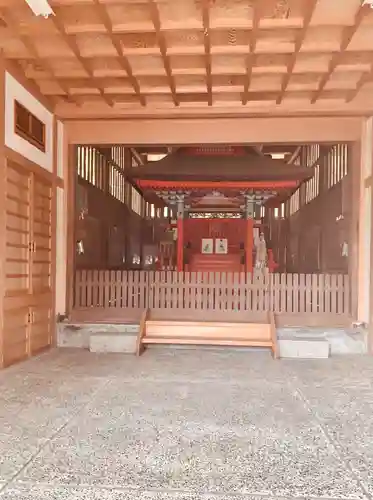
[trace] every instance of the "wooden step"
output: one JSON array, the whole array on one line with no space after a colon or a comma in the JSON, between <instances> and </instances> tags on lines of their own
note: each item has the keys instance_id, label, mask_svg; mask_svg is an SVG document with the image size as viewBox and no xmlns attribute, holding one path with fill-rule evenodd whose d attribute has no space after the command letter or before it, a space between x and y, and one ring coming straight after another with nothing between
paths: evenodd
<instances>
[{"instance_id":1,"label":"wooden step","mask_svg":"<svg viewBox=\"0 0 373 500\"><path fill-rule=\"evenodd\" d=\"M261 322L251 323L216 321L203 321L150 319L151 315L150 310L145 310L142 317L137 342L137 347L136 351L139 356L147 344L165 344L226 346L259 347L270 347L274 357L277 357L277 340L273 313L268 316L268 323Z\"/></svg>"},{"instance_id":2,"label":"wooden step","mask_svg":"<svg viewBox=\"0 0 373 500\"><path fill-rule=\"evenodd\" d=\"M146 326L148 327L154 325L171 326L181 326L186 325L194 327L195 326L202 326L223 327L232 328L246 326L244 327L266 326L270 326L269 323L261 322L249 323L245 323L237 321L232 321L228 322L224 321L195 321L186 319L184 320L175 319L175 320L156 319L146 320Z\"/></svg>"},{"instance_id":3,"label":"wooden step","mask_svg":"<svg viewBox=\"0 0 373 500\"><path fill-rule=\"evenodd\" d=\"M228 338L253 339L268 339L271 335L270 324L248 323L201 322L159 321L147 321L146 326L146 337L165 337L169 338L173 337L216 338Z\"/></svg>"},{"instance_id":4,"label":"wooden step","mask_svg":"<svg viewBox=\"0 0 373 500\"><path fill-rule=\"evenodd\" d=\"M207 337L205 338L200 336L196 337L167 337L157 336L149 337L147 336L143 338L143 344L149 345L150 344L189 345L211 345L251 347L272 347L272 343L270 340L256 339L250 339L248 340L240 338L221 338Z\"/></svg>"}]
</instances>

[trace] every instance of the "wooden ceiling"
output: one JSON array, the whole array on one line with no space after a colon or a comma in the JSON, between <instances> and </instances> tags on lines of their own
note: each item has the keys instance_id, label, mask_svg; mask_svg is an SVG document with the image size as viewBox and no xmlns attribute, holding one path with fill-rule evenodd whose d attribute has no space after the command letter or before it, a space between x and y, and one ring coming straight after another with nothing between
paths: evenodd
<instances>
[{"instance_id":1,"label":"wooden ceiling","mask_svg":"<svg viewBox=\"0 0 373 500\"><path fill-rule=\"evenodd\" d=\"M196 113L285 113L289 112L320 113L331 111L365 113L373 112L373 11L368 6L362 7L362 0L49 0L56 15L48 19L35 17L24 0L0 0L0 14L3 21L0 28L0 45L6 57L17 61L25 73L55 105L57 113L64 117L140 115Z\"/></svg>"}]
</instances>

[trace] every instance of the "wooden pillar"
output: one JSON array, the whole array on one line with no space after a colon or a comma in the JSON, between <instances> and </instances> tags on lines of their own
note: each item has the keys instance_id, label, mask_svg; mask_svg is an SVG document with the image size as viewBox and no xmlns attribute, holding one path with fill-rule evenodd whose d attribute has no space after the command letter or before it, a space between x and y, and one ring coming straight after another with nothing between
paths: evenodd
<instances>
[{"instance_id":1,"label":"wooden pillar","mask_svg":"<svg viewBox=\"0 0 373 500\"><path fill-rule=\"evenodd\" d=\"M67 260L66 265L66 313L68 316L72 313L74 298L75 265L76 247L76 231L75 227L76 215L76 187L77 181L76 164L76 147L72 145L67 146L68 152L68 157L66 166L67 170L65 177L67 181L66 189L67 209L67 241L66 256Z\"/></svg>"},{"instance_id":2,"label":"wooden pillar","mask_svg":"<svg viewBox=\"0 0 373 500\"><path fill-rule=\"evenodd\" d=\"M180 198L178 201L177 210L177 271L182 272L184 269L184 198Z\"/></svg>"},{"instance_id":3,"label":"wooden pillar","mask_svg":"<svg viewBox=\"0 0 373 500\"><path fill-rule=\"evenodd\" d=\"M3 337L4 323L3 304L3 300L5 288L5 266L6 240L5 236L6 232L6 221L5 217L6 209L6 183L3 181L6 177L6 163L4 143L5 139L5 67L3 54L0 54L0 180L1 178L0 187L0 368L4 367Z\"/></svg>"},{"instance_id":4,"label":"wooden pillar","mask_svg":"<svg viewBox=\"0 0 373 500\"><path fill-rule=\"evenodd\" d=\"M348 215L349 224L348 235L348 272L350 284L351 308L352 320L361 320L368 321L366 306L363 301L359 303L364 293L364 277L359 266L363 263L363 256L360 250L360 246L366 244L363 242L364 236L361 230L364 225L359 223L359 217L365 217L364 201L360 199L360 195L365 198L364 190L361 186L362 178L362 156L361 151L362 145L360 141L351 145L349 149L349 172L348 176L349 180L342 196L346 195L346 201L343 201L343 206L342 213Z\"/></svg>"},{"instance_id":5,"label":"wooden pillar","mask_svg":"<svg viewBox=\"0 0 373 500\"><path fill-rule=\"evenodd\" d=\"M57 344L56 313L56 283L57 261L57 240L56 242L57 234L57 174L58 152L58 139L57 120L55 116L53 118L53 168L52 189L51 212L51 253L52 257L51 262L51 287L53 295L52 304L52 311L50 321L50 332L49 345L55 348Z\"/></svg>"},{"instance_id":6,"label":"wooden pillar","mask_svg":"<svg viewBox=\"0 0 373 500\"><path fill-rule=\"evenodd\" d=\"M247 219L246 224L246 232L247 230L246 239L246 272L248 273L252 273L253 269L253 243L254 245L253 236L253 225L254 227L253 219Z\"/></svg>"},{"instance_id":7,"label":"wooden pillar","mask_svg":"<svg viewBox=\"0 0 373 500\"><path fill-rule=\"evenodd\" d=\"M252 259L254 241L253 240L253 230L254 224L253 220L255 213L255 205L249 196L246 196L245 201L246 232L246 241L245 245L246 261L246 273L253 273L253 257Z\"/></svg>"},{"instance_id":8,"label":"wooden pillar","mask_svg":"<svg viewBox=\"0 0 373 500\"><path fill-rule=\"evenodd\" d=\"M371 118L364 121L361 143L357 143L352 150L351 177L351 201L352 207L350 231L349 272L351 283L351 295L353 319L362 322L371 323L371 309L370 304L372 300L371 266L372 217L371 213L372 207L372 193L370 180L372 175L372 139L373 123Z\"/></svg>"}]
</instances>

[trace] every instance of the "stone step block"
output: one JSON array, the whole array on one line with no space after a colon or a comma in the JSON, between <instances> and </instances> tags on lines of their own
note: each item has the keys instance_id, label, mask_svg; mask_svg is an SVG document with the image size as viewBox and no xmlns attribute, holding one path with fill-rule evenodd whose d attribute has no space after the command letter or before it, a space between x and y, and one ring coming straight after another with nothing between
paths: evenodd
<instances>
[{"instance_id":1,"label":"stone step block","mask_svg":"<svg viewBox=\"0 0 373 500\"><path fill-rule=\"evenodd\" d=\"M100 353L123 353L134 354L136 350L137 335L125 333L103 332L95 332L90 335L89 344L89 348L91 352Z\"/></svg>"},{"instance_id":2,"label":"stone step block","mask_svg":"<svg viewBox=\"0 0 373 500\"><path fill-rule=\"evenodd\" d=\"M326 340L307 338L301 339L280 339L278 343L280 355L281 358L315 359L324 359L329 358L330 352L330 346L328 341Z\"/></svg>"}]
</instances>

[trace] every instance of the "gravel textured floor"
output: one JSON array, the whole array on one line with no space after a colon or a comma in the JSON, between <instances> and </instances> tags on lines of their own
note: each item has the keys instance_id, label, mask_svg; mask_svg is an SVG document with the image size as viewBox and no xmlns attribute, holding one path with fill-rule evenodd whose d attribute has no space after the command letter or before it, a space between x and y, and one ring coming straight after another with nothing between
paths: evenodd
<instances>
[{"instance_id":1,"label":"gravel textured floor","mask_svg":"<svg viewBox=\"0 0 373 500\"><path fill-rule=\"evenodd\" d=\"M0 500L87 500L195 500L244 500L308 498L319 499L372 499L373 492L373 358L362 356L334 358L323 361L273 361L267 353L229 350L150 350L141 358L118 355L95 355L83 350L57 350L0 373Z\"/></svg>"}]
</instances>

